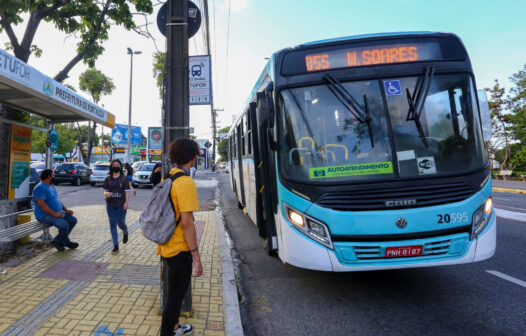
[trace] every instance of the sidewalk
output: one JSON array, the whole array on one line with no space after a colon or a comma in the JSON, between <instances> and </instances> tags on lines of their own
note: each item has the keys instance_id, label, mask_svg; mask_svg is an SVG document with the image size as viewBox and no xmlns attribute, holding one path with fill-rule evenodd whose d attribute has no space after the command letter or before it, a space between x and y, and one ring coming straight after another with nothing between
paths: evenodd
<instances>
[{"instance_id":1,"label":"sidewalk","mask_svg":"<svg viewBox=\"0 0 526 336\"><path fill-rule=\"evenodd\" d=\"M140 212L128 210L127 221L130 234L128 245L120 244L120 253L113 255L109 253L112 247L105 206L85 206L73 208L78 223L71 235L72 240L80 243L79 249L60 252L52 249L16 267L7 269L8 273L0 276L0 335L158 335L161 321L159 286L159 256L155 255L155 244L144 238L137 222ZM216 224L216 215L214 211L195 212L196 225L204 272L202 277L192 279L193 316L179 319L181 323L190 323L195 327L194 335L226 336L226 320L224 309L222 270Z\"/></svg>"},{"instance_id":2,"label":"sidewalk","mask_svg":"<svg viewBox=\"0 0 526 336\"><path fill-rule=\"evenodd\" d=\"M517 193L526 194L526 182L520 181L504 180L500 180L492 179L493 192L494 191L510 192Z\"/></svg>"}]
</instances>

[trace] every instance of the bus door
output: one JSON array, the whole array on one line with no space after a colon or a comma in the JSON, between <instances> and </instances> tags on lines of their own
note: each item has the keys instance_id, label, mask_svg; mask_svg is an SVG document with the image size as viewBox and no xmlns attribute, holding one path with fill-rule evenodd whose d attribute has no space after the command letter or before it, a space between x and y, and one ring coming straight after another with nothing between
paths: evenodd
<instances>
[{"instance_id":1,"label":"bus door","mask_svg":"<svg viewBox=\"0 0 526 336\"><path fill-rule=\"evenodd\" d=\"M237 164L238 168L239 183L237 191L238 191L238 199L241 205L245 207L245 198L243 172L243 156L244 146L242 141L243 127L243 122L240 122L236 130L236 137L237 135L236 141L238 145L237 148L237 153L238 160Z\"/></svg>"},{"instance_id":2,"label":"bus door","mask_svg":"<svg viewBox=\"0 0 526 336\"><path fill-rule=\"evenodd\" d=\"M257 110L256 108L258 131L258 138L260 162L258 166L259 173L262 178L262 185L260 189L262 193L262 204L263 208L264 222L258 224L262 237L266 238L266 249L269 254L273 254L278 249L277 238L274 215L277 210L277 192L275 171L276 167L274 157L274 150L270 147L275 146L271 137L273 128L274 112L271 85L270 83L265 92L257 92Z\"/></svg>"},{"instance_id":3,"label":"bus door","mask_svg":"<svg viewBox=\"0 0 526 336\"><path fill-rule=\"evenodd\" d=\"M259 136L260 128L259 130L257 119L257 104L253 101L249 106L248 114L251 121L252 129L252 148L254 162L256 198L256 220L255 222L259 230L260 237L267 238L263 201L263 186L264 186L262 170L263 164L260 153Z\"/></svg>"}]
</instances>

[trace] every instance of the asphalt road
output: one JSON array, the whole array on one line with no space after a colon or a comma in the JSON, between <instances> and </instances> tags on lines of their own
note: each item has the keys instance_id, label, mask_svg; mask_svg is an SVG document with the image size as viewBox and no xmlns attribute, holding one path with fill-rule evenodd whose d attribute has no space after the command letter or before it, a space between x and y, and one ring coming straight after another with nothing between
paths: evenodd
<instances>
[{"instance_id":1,"label":"asphalt road","mask_svg":"<svg viewBox=\"0 0 526 336\"><path fill-rule=\"evenodd\" d=\"M269 257L263 248L263 241L258 237L255 225L237 208L237 201L231 192L227 174L220 174L221 208L234 246L239 280L240 304L245 335L430 335L526 335L526 251L523 246L526 241L526 222L498 219L498 244L495 256L489 260L473 264L402 270L349 273L327 273L300 269L284 264L276 257ZM502 206L526 208L524 195L502 193L494 193L496 207Z\"/></svg>"},{"instance_id":2,"label":"asphalt road","mask_svg":"<svg viewBox=\"0 0 526 336\"><path fill-rule=\"evenodd\" d=\"M526 195L522 194L502 192L495 192L495 190L492 194L495 206L502 209L517 212L526 213Z\"/></svg>"},{"instance_id":3,"label":"asphalt road","mask_svg":"<svg viewBox=\"0 0 526 336\"><path fill-rule=\"evenodd\" d=\"M90 184L84 184L80 186L73 186L68 183L63 183L55 186L62 202L68 207L88 205L104 205L105 201L101 184L95 186L90 186ZM212 210L215 206L215 184L209 182L214 175L206 172L198 172L195 180L198 188L199 206L200 210ZM152 187L141 187L136 189L136 195L132 194L130 199L129 208L134 210L143 211L152 191Z\"/></svg>"}]
</instances>

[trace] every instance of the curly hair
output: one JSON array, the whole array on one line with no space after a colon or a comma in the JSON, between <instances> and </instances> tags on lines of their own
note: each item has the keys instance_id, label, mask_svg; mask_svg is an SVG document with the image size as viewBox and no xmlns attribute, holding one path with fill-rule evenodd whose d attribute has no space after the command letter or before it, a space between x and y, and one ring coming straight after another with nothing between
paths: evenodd
<instances>
[{"instance_id":1,"label":"curly hair","mask_svg":"<svg viewBox=\"0 0 526 336\"><path fill-rule=\"evenodd\" d=\"M199 145L193 140L185 138L179 138L170 143L169 150L169 158L172 163L179 165L183 165L189 162L196 157L200 153L199 149Z\"/></svg>"}]
</instances>

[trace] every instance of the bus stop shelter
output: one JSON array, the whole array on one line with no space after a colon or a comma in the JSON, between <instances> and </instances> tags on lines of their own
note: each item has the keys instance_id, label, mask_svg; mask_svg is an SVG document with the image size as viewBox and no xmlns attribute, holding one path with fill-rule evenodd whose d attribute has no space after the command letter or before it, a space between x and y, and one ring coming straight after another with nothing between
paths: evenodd
<instances>
[{"instance_id":1,"label":"bus stop shelter","mask_svg":"<svg viewBox=\"0 0 526 336\"><path fill-rule=\"evenodd\" d=\"M115 124L115 119L114 115L91 102L72 90L4 51L0 49L0 104L22 111L29 112L43 117L48 120L49 127L45 129L17 122L18 121L0 118L1 122L48 132L52 129L54 124L59 123L81 121L93 121L108 127L113 128Z\"/></svg>"},{"instance_id":2,"label":"bus stop shelter","mask_svg":"<svg viewBox=\"0 0 526 336\"><path fill-rule=\"evenodd\" d=\"M14 196L11 189L25 176L29 176L29 166L31 151L31 128L49 133L56 123L83 121L92 121L111 128L115 126L115 118L113 114L96 105L59 82L47 76L41 72L4 51L0 49L0 104L17 110L31 113L45 118L48 122L48 127L43 128L0 117L0 122L12 125L10 143L0 145L9 147L9 167L8 172L0 172L0 178L5 179L9 178L9 199L21 198ZM46 155L46 165L51 168L52 156L48 140ZM13 184L13 175L18 180Z\"/></svg>"}]
</instances>

